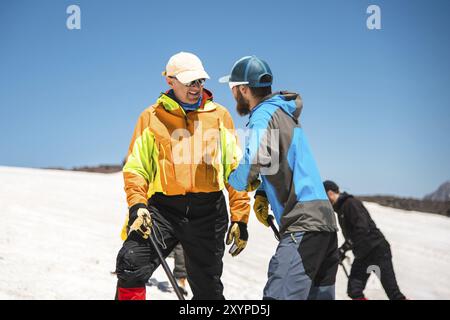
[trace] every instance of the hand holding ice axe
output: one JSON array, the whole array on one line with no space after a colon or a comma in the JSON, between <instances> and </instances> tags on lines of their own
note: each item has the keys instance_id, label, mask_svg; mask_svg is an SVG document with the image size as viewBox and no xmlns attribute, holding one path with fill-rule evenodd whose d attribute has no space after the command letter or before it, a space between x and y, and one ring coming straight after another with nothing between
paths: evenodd
<instances>
[{"instance_id":1,"label":"hand holding ice axe","mask_svg":"<svg viewBox=\"0 0 450 320\"><path fill-rule=\"evenodd\" d=\"M278 230L273 221L274 220L274 216L268 214L269 208L269 203L267 197L263 195L259 194L255 195L255 200L253 208L256 216L259 221L266 226L271 228L274 233L275 237L279 242L280 240L280 235Z\"/></svg>"}]
</instances>

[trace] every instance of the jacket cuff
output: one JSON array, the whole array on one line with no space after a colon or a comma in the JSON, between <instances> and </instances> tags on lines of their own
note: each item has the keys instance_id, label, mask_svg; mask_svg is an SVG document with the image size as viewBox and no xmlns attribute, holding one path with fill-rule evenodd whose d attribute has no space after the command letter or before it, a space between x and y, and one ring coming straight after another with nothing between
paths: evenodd
<instances>
[{"instance_id":1,"label":"jacket cuff","mask_svg":"<svg viewBox=\"0 0 450 320\"><path fill-rule=\"evenodd\" d=\"M138 209L143 208L147 208L147 205L142 203L138 203L129 208L129 225L131 225L137 217L137 213Z\"/></svg>"},{"instance_id":2,"label":"jacket cuff","mask_svg":"<svg viewBox=\"0 0 450 320\"><path fill-rule=\"evenodd\" d=\"M348 241L345 241L343 245L342 244L341 249L345 252L351 250L352 250L353 246L353 244L350 240L346 240Z\"/></svg>"},{"instance_id":3,"label":"jacket cuff","mask_svg":"<svg viewBox=\"0 0 450 320\"><path fill-rule=\"evenodd\" d=\"M255 193L254 199L255 198L257 197L255 196L262 196L267 198L266 192L264 190L260 189L258 189Z\"/></svg>"},{"instance_id":4,"label":"jacket cuff","mask_svg":"<svg viewBox=\"0 0 450 320\"><path fill-rule=\"evenodd\" d=\"M232 212L231 211L230 219L231 223L237 222L241 222L247 224L249 219L249 213L245 213L239 212L240 213Z\"/></svg>"}]
</instances>

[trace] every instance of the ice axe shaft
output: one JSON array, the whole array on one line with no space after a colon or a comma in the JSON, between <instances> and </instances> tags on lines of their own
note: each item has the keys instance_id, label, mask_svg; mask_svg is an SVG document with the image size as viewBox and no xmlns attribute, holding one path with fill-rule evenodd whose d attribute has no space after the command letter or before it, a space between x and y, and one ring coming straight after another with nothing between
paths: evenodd
<instances>
[{"instance_id":1,"label":"ice axe shaft","mask_svg":"<svg viewBox=\"0 0 450 320\"><path fill-rule=\"evenodd\" d=\"M163 256L161 251L153 236L153 232L151 232L149 238L151 242L152 245L157 253L164 270L171 284L174 289L177 296L179 300L185 300L185 299L176 281L174 276L169 267Z\"/></svg>"},{"instance_id":2,"label":"ice axe shaft","mask_svg":"<svg viewBox=\"0 0 450 320\"><path fill-rule=\"evenodd\" d=\"M274 233L275 237L279 242L281 238L278 230L273 221L275 216L269 215L267 219L267 221L270 227Z\"/></svg>"},{"instance_id":3,"label":"ice axe shaft","mask_svg":"<svg viewBox=\"0 0 450 320\"><path fill-rule=\"evenodd\" d=\"M349 257L345 257L345 258L339 261L339 264L342 268L347 278L349 278L349 275L347 270L344 264L342 263Z\"/></svg>"}]
</instances>

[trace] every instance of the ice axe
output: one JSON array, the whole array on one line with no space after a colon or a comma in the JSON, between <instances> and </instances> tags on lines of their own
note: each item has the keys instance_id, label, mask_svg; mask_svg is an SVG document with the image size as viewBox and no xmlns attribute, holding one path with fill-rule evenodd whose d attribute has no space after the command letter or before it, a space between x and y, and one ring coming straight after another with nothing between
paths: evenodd
<instances>
[{"instance_id":1,"label":"ice axe","mask_svg":"<svg viewBox=\"0 0 450 320\"><path fill-rule=\"evenodd\" d=\"M272 215L268 215L267 220L268 223L270 227L274 233L275 237L279 242L281 238L278 230L273 221L274 220L274 216Z\"/></svg>"},{"instance_id":2,"label":"ice axe","mask_svg":"<svg viewBox=\"0 0 450 320\"><path fill-rule=\"evenodd\" d=\"M339 264L342 268L343 269L345 274L348 279L349 277L349 275L347 270L344 264L343 265L343 261L344 261L349 257L345 256L344 257L343 259L340 259Z\"/></svg>"}]
</instances>

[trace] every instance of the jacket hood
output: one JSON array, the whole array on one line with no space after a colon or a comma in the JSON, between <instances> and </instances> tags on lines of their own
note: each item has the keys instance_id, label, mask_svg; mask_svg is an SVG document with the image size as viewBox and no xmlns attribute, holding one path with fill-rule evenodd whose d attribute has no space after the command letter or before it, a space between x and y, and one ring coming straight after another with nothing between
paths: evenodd
<instances>
[{"instance_id":1,"label":"jacket hood","mask_svg":"<svg viewBox=\"0 0 450 320\"><path fill-rule=\"evenodd\" d=\"M340 208L345 201L349 198L353 198L353 195L351 195L345 192L342 193L341 192L337 201L333 206L334 209L336 210L340 209Z\"/></svg>"},{"instance_id":2,"label":"jacket hood","mask_svg":"<svg viewBox=\"0 0 450 320\"><path fill-rule=\"evenodd\" d=\"M257 107L252 110L252 112L257 109L260 105L265 104L271 104L275 106L280 108L294 119L297 120L300 116L303 106L302 100L300 94L285 91L281 91L272 94L263 99Z\"/></svg>"}]
</instances>

